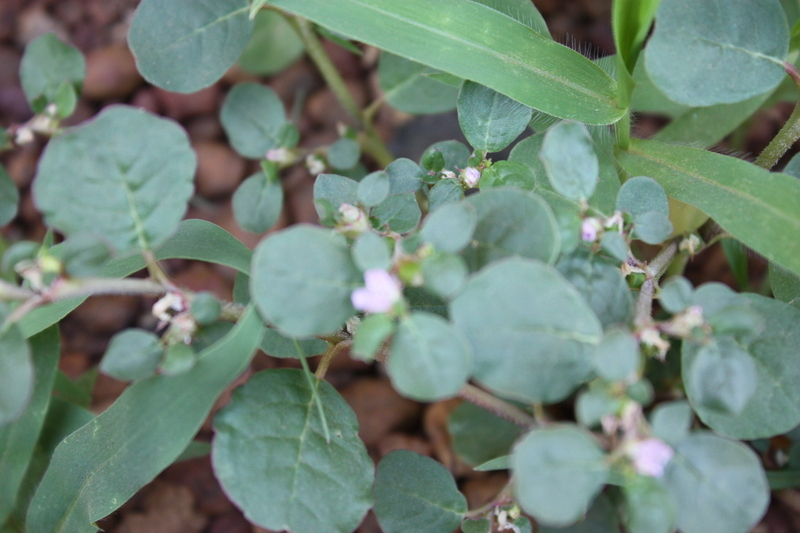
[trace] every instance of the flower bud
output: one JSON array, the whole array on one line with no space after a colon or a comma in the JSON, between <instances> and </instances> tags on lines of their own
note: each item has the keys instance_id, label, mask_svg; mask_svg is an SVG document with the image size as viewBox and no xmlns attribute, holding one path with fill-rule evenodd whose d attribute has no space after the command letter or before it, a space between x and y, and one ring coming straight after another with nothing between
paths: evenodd
<instances>
[{"instance_id":1,"label":"flower bud","mask_svg":"<svg viewBox=\"0 0 800 533\"><path fill-rule=\"evenodd\" d=\"M318 156L314 154L310 154L305 158L305 163L309 171L312 175L316 175L324 172L325 168L325 164L323 160Z\"/></svg>"},{"instance_id":2,"label":"flower bud","mask_svg":"<svg viewBox=\"0 0 800 533\"><path fill-rule=\"evenodd\" d=\"M355 237L366 231L369 227L369 222L365 213L359 208L350 204L344 203L339 207L340 218L336 224L337 229L345 235L349 237Z\"/></svg>"},{"instance_id":3,"label":"flower bud","mask_svg":"<svg viewBox=\"0 0 800 533\"><path fill-rule=\"evenodd\" d=\"M266 160L274 162L280 165L288 165L294 162L294 156L290 150L284 147L274 148L267 151L266 156Z\"/></svg>"},{"instance_id":4,"label":"flower bud","mask_svg":"<svg viewBox=\"0 0 800 533\"><path fill-rule=\"evenodd\" d=\"M442 178L449 179L456 179L456 176L454 172L449 170L444 170L440 173L442 174Z\"/></svg>"},{"instance_id":5,"label":"flower bud","mask_svg":"<svg viewBox=\"0 0 800 533\"><path fill-rule=\"evenodd\" d=\"M602 229L602 225L598 219L593 217L585 218L581 225L581 239L585 242L595 242L598 237L598 232Z\"/></svg>"},{"instance_id":6,"label":"flower bud","mask_svg":"<svg viewBox=\"0 0 800 533\"><path fill-rule=\"evenodd\" d=\"M477 168L473 167L467 167L461 171L461 178L466 186L469 188L477 187L479 181L481 177L481 172Z\"/></svg>"}]
</instances>

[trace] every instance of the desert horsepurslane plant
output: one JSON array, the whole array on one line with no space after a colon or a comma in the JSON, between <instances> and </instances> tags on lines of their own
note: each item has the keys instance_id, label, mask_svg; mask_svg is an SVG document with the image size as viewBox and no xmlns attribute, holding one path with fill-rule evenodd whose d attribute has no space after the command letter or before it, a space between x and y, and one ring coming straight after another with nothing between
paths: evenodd
<instances>
[{"instance_id":1,"label":"desert horsepurslane plant","mask_svg":"<svg viewBox=\"0 0 800 533\"><path fill-rule=\"evenodd\" d=\"M773 490L800 485L800 179L800 161L791 160L782 173L770 170L800 135L798 110L754 163L707 150L761 109L782 100L797 102L800 5L790 0L616 0L611 10L616 56L594 61L554 41L534 4L526 0L142 0L130 26L129 43L144 78L169 91L194 92L217 81L235 63L267 73L282 69L306 51L353 121L334 144L313 150L298 148L299 134L274 92L260 83L240 83L226 96L220 119L233 149L262 166L241 184L232 199L235 218L244 230L263 234L276 224L283 200L280 172L303 163L315 174L314 200L322 226L298 225L268 234L252 252L225 230L206 221L182 220L192 195L196 157L181 126L136 108L116 104L75 128L60 125L74 110L86 69L80 52L49 34L30 43L21 64L21 83L36 117L3 132L2 149L14 149L40 136L50 137L33 183L34 202L52 231L44 243L14 242L2 255L0 355L0 524L3 532L89 532L176 459L204 451L193 439L220 394L246 369L255 350L299 360L303 369L264 370L253 375L214 418L213 469L226 493L252 523L297 533L352 532L371 508L386 533L524 531L570 531L572 523L596 531L643 533L744 533L762 518ZM324 377L331 359L344 352L383 365L398 393L426 403L458 396L466 400L450 417L451 439L462 460L478 470L510 470L511 482L485 508L469 509L450 472L438 462L408 451L391 452L375 467L359 437L355 414ZM119 293L157 296L158 332L129 328L113 336L99 371L132 384L107 410L95 417L80 404L81 388L58 373L58 322L88 296ZM455 110L469 145L447 140L429 147L419 162L394 158L377 135L371 118L383 102L412 114ZM681 275L688 259L719 240L742 243L769 261L769 285L760 293L738 293L717 282L695 287ZM380 48L381 100L360 109L321 44L321 35L357 53L353 40ZM223 264L239 272L232 302L177 287L159 263L173 257ZM637 113L660 114L671 120L652 140L632 138L630 126ZM1 171L0 223L15 218L17 189ZM530 127L535 133L516 143L506 161L494 157ZM768 438L785 435L793 447L776 451ZM305 357L324 354L314 374ZM370 174L363 160L383 168ZM562 401L575 409L547 409ZM146 268L149 277L128 277Z\"/></svg>"}]
</instances>

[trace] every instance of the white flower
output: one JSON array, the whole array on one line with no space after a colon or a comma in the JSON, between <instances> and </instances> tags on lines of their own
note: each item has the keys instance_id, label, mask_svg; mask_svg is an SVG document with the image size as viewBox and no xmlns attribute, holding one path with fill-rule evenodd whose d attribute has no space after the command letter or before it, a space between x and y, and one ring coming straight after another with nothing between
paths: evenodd
<instances>
[{"instance_id":1,"label":"white flower","mask_svg":"<svg viewBox=\"0 0 800 533\"><path fill-rule=\"evenodd\" d=\"M598 219L593 217L588 218L584 219L581 225L581 239L585 242L596 242L598 235L598 231L602 230L602 225Z\"/></svg>"},{"instance_id":2,"label":"white flower","mask_svg":"<svg viewBox=\"0 0 800 533\"><path fill-rule=\"evenodd\" d=\"M674 454L674 450L662 440L654 438L649 438L644 440L638 441L630 444L627 450L627 455L631 458L634 469L638 474L659 478L663 476L666 467Z\"/></svg>"},{"instance_id":3,"label":"white flower","mask_svg":"<svg viewBox=\"0 0 800 533\"><path fill-rule=\"evenodd\" d=\"M443 170L442 172L441 170L442 178L449 179L456 179L456 176L454 172L449 170Z\"/></svg>"},{"instance_id":4,"label":"white flower","mask_svg":"<svg viewBox=\"0 0 800 533\"><path fill-rule=\"evenodd\" d=\"M660 360L664 360L670 347L670 342L662 337L659 330L653 326L647 326L638 333L638 338L643 345L654 347L657 349L658 353L657 355Z\"/></svg>"},{"instance_id":5,"label":"white flower","mask_svg":"<svg viewBox=\"0 0 800 533\"><path fill-rule=\"evenodd\" d=\"M342 203L339 209L341 216L336 225L341 232L347 236L354 237L361 234L369 228L369 222L365 213L359 208L350 204Z\"/></svg>"},{"instance_id":6,"label":"white flower","mask_svg":"<svg viewBox=\"0 0 800 533\"><path fill-rule=\"evenodd\" d=\"M310 154L305 158L305 163L310 173L314 175L324 172L325 168L325 164L323 160L318 156L314 154Z\"/></svg>"},{"instance_id":7,"label":"white flower","mask_svg":"<svg viewBox=\"0 0 800 533\"><path fill-rule=\"evenodd\" d=\"M290 150L284 147L274 148L267 151L266 155L266 159L273 162L280 164L291 164L294 160L294 156Z\"/></svg>"},{"instance_id":8,"label":"white flower","mask_svg":"<svg viewBox=\"0 0 800 533\"><path fill-rule=\"evenodd\" d=\"M400 282L387 271L379 269L371 269L364 272L365 287L354 290L351 295L351 300L353 305L357 310L374 313L382 313L391 310L396 303L402 298L402 286Z\"/></svg>"},{"instance_id":9,"label":"white flower","mask_svg":"<svg viewBox=\"0 0 800 533\"><path fill-rule=\"evenodd\" d=\"M185 311L187 307L182 295L174 292L169 292L153 305L152 314L162 322L169 322L175 314Z\"/></svg>"},{"instance_id":10,"label":"white flower","mask_svg":"<svg viewBox=\"0 0 800 533\"><path fill-rule=\"evenodd\" d=\"M679 251L687 251L690 255L694 255L701 248L702 244L701 240L696 234L691 234L682 240L679 245Z\"/></svg>"},{"instance_id":11,"label":"white flower","mask_svg":"<svg viewBox=\"0 0 800 533\"><path fill-rule=\"evenodd\" d=\"M461 171L461 177L467 187L472 188L476 187L481 177L481 172L477 168L473 167L467 167Z\"/></svg>"}]
</instances>

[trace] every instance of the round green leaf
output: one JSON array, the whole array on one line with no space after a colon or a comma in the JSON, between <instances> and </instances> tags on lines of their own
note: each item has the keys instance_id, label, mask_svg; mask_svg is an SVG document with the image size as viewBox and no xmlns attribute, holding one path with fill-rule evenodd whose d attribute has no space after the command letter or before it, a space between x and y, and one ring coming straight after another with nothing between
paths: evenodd
<instances>
[{"instance_id":1,"label":"round green leaf","mask_svg":"<svg viewBox=\"0 0 800 533\"><path fill-rule=\"evenodd\" d=\"M357 194L358 200L365 206L370 207L377 206L386 199L390 192L390 181L386 172L374 172L366 176L358 183Z\"/></svg>"},{"instance_id":2,"label":"round green leaf","mask_svg":"<svg viewBox=\"0 0 800 533\"><path fill-rule=\"evenodd\" d=\"M313 193L314 197L315 207L320 218L324 220L333 213L327 213L328 206L334 210L338 210L341 205L345 203L355 206L358 202L357 194L358 182L350 178L334 174L319 174L314 183Z\"/></svg>"},{"instance_id":3,"label":"round green leaf","mask_svg":"<svg viewBox=\"0 0 800 533\"><path fill-rule=\"evenodd\" d=\"M84 57L78 49L61 41L53 33L48 33L37 38L27 45L20 66L20 75L22 87L27 99L35 112L42 112L47 103L54 103L58 92L63 83L67 82L75 88L80 88L86 75L86 65Z\"/></svg>"},{"instance_id":4,"label":"round green leaf","mask_svg":"<svg viewBox=\"0 0 800 533\"><path fill-rule=\"evenodd\" d=\"M196 294L192 300L190 310L193 317L198 324L202 326L207 326L214 323L219 319L222 309L220 302L211 292L205 291Z\"/></svg>"},{"instance_id":5,"label":"round green leaf","mask_svg":"<svg viewBox=\"0 0 800 533\"><path fill-rule=\"evenodd\" d=\"M443 206L450 203L457 202L464 198L464 192L462 187L456 180L450 179L443 179L436 183L430 190L428 194L428 208L431 213Z\"/></svg>"},{"instance_id":6,"label":"round green leaf","mask_svg":"<svg viewBox=\"0 0 800 533\"><path fill-rule=\"evenodd\" d=\"M228 94L220 112L221 121L232 147L243 156L254 159L261 159L265 157L268 150L281 146L281 133L286 121L283 104L273 90L258 83L249 82L236 85Z\"/></svg>"},{"instance_id":7,"label":"round green leaf","mask_svg":"<svg viewBox=\"0 0 800 533\"><path fill-rule=\"evenodd\" d=\"M653 211L668 216L669 214L669 205L666 193L661 185L653 179L645 176L638 176L629 179L621 186L616 198L616 209L622 211L630 213L634 217Z\"/></svg>"},{"instance_id":8,"label":"round green leaf","mask_svg":"<svg viewBox=\"0 0 800 533\"><path fill-rule=\"evenodd\" d=\"M260 343L259 348L267 354L273 357L282 358L300 358L302 351L302 356L307 357L317 355L323 353L328 346L326 342L320 339L312 338L297 339L288 337L283 335L278 331L272 328L266 328Z\"/></svg>"},{"instance_id":9,"label":"round green leaf","mask_svg":"<svg viewBox=\"0 0 800 533\"><path fill-rule=\"evenodd\" d=\"M618 267L609 261L596 256L591 256L583 251L578 251L570 255L563 257L556 266L560 273L568 279L581 294L600 320L604 327L615 324L629 324L633 314L633 299L629 288Z\"/></svg>"},{"instance_id":10,"label":"round green leaf","mask_svg":"<svg viewBox=\"0 0 800 533\"><path fill-rule=\"evenodd\" d=\"M690 367L684 370L687 393L695 405L709 411L719 411L738 415L752 396L757 386L756 368L752 357L734 342L729 339L721 339L717 342L701 346L692 354Z\"/></svg>"},{"instance_id":11,"label":"round green leaf","mask_svg":"<svg viewBox=\"0 0 800 533\"><path fill-rule=\"evenodd\" d=\"M411 160L406 158L401 158L395 160L386 167L385 172L389 178L390 186L389 194L393 195L411 192L416 192L422 185L422 177L425 173L419 165Z\"/></svg>"},{"instance_id":12,"label":"round green leaf","mask_svg":"<svg viewBox=\"0 0 800 533\"><path fill-rule=\"evenodd\" d=\"M128 35L128 43L136 59L137 68L148 81L170 91L188 93L197 91L214 83L233 65L244 50L249 40L253 25L248 16L248 0L216 0L210 3L193 0L143 0L136 10Z\"/></svg>"},{"instance_id":13,"label":"round green leaf","mask_svg":"<svg viewBox=\"0 0 800 533\"><path fill-rule=\"evenodd\" d=\"M23 413L31 397L34 387L34 369L29 345L16 325L13 325L0 334L0 428L4 425L14 421ZM5 312L0 312L0 316L5 320Z\"/></svg>"},{"instance_id":14,"label":"round green leaf","mask_svg":"<svg viewBox=\"0 0 800 533\"><path fill-rule=\"evenodd\" d=\"M556 528L540 525L536 533L618 533L620 529L617 506L605 495L602 494L596 498L583 519L575 524L564 528Z\"/></svg>"},{"instance_id":15,"label":"round green leaf","mask_svg":"<svg viewBox=\"0 0 800 533\"><path fill-rule=\"evenodd\" d=\"M439 71L421 64L384 51L381 55L378 66L379 82L387 102L393 107L401 111L417 114L440 113L452 110L456 107L456 101L458 94L458 86L452 86L432 78L428 75Z\"/></svg>"},{"instance_id":16,"label":"round green leaf","mask_svg":"<svg viewBox=\"0 0 800 533\"><path fill-rule=\"evenodd\" d=\"M16 185L11 179L4 167L0 164L0 226L4 226L16 217L19 201L19 191Z\"/></svg>"},{"instance_id":17,"label":"round green leaf","mask_svg":"<svg viewBox=\"0 0 800 533\"><path fill-rule=\"evenodd\" d=\"M450 532L459 526L467 509L466 499L458 490L451 474L443 465L432 459L407 450L396 450L385 456L378 466L374 487L375 503L374 511L384 533L433 533Z\"/></svg>"},{"instance_id":18,"label":"round green leaf","mask_svg":"<svg viewBox=\"0 0 800 533\"><path fill-rule=\"evenodd\" d=\"M113 106L106 108L95 118L52 139L43 153L33 185L34 198L48 225L67 235L83 232L100 236L120 253L152 248L162 243L176 231L192 194L196 159L184 130L174 122L128 106Z\"/></svg>"},{"instance_id":19,"label":"round green leaf","mask_svg":"<svg viewBox=\"0 0 800 533\"><path fill-rule=\"evenodd\" d=\"M424 258L421 264L421 270L425 289L442 298L451 299L461 291L465 285L469 271L463 259L455 254L443 253L436 253Z\"/></svg>"},{"instance_id":20,"label":"round green leaf","mask_svg":"<svg viewBox=\"0 0 800 533\"><path fill-rule=\"evenodd\" d=\"M371 216L377 219L379 225L397 233L407 233L417 228L421 218L421 212L416 198L413 193L404 193L391 196L372 209Z\"/></svg>"},{"instance_id":21,"label":"round green leaf","mask_svg":"<svg viewBox=\"0 0 800 533\"><path fill-rule=\"evenodd\" d=\"M443 169L457 172L467 166L467 161L470 156L470 152L469 148L459 141L451 140L437 142L430 146L425 153L435 150L440 151L446 161Z\"/></svg>"},{"instance_id":22,"label":"round green leaf","mask_svg":"<svg viewBox=\"0 0 800 533\"><path fill-rule=\"evenodd\" d=\"M579 385L590 378L592 371L591 349L602 339L602 325L575 288L554 269L539 262L514 258L488 266L471 278L463 292L450 303L450 317L471 342L475 355L474 377L498 393L534 402L555 402L567 396Z\"/></svg>"},{"instance_id":23,"label":"round green leaf","mask_svg":"<svg viewBox=\"0 0 800 533\"><path fill-rule=\"evenodd\" d=\"M213 442L212 461L215 473L226 493L252 523L271 530L288 530L294 533L318 533L323 531L350 533L356 528L372 504L373 464L357 434L358 424L354 413L334 388L324 381L317 381L315 390L310 387L308 378L301 370L282 369L259 372L234 391L231 402L214 419L216 435ZM321 405L331 438L330 444L326 439L315 396Z\"/></svg>"},{"instance_id":24,"label":"round green leaf","mask_svg":"<svg viewBox=\"0 0 800 533\"><path fill-rule=\"evenodd\" d=\"M477 216L475 206L467 202L460 202L443 206L428 216L425 220L420 231L422 239L432 244L437 250L455 253L459 251L470 243L477 224Z\"/></svg>"},{"instance_id":25,"label":"round green leaf","mask_svg":"<svg viewBox=\"0 0 800 533\"><path fill-rule=\"evenodd\" d=\"M101 361L99 368L102 373L122 381L132 381L154 375L163 353L164 349L157 336L150 332L142 329L132 328L120 332L113 336Z\"/></svg>"},{"instance_id":26,"label":"round green leaf","mask_svg":"<svg viewBox=\"0 0 800 533\"><path fill-rule=\"evenodd\" d=\"M482 191L469 197L468 201L476 207L478 219L471 246L464 250L465 259L474 270L493 261L510 256L518 256L537 259L550 263L555 260L560 249L560 238L554 215L548 204L540 196L513 188L499 188Z\"/></svg>"},{"instance_id":27,"label":"round green leaf","mask_svg":"<svg viewBox=\"0 0 800 533\"><path fill-rule=\"evenodd\" d=\"M583 517L607 480L609 472L604 453L588 433L573 426L555 425L531 431L515 446L511 461L515 494L521 507L543 525L554 526L566 526L578 521Z\"/></svg>"},{"instance_id":28,"label":"round green leaf","mask_svg":"<svg viewBox=\"0 0 800 533\"><path fill-rule=\"evenodd\" d=\"M444 319L437 315L415 311L408 318L401 320L391 345L391 354L388 360L387 369L394 387L404 396L421 401L435 401L454 396L469 378L472 365L472 355L468 344L459 331Z\"/></svg>"},{"instance_id":29,"label":"round green leaf","mask_svg":"<svg viewBox=\"0 0 800 533\"><path fill-rule=\"evenodd\" d=\"M283 190L276 174L269 175L264 172L259 172L249 177L239 185L232 199L233 212L238 224L247 231L255 233L262 233L267 231L277 223L283 206Z\"/></svg>"},{"instance_id":30,"label":"round green leaf","mask_svg":"<svg viewBox=\"0 0 800 533\"><path fill-rule=\"evenodd\" d=\"M603 251L621 263L628 260L629 247L622 234L615 231L603 233L601 241L601 247Z\"/></svg>"},{"instance_id":31,"label":"round green leaf","mask_svg":"<svg viewBox=\"0 0 800 533\"><path fill-rule=\"evenodd\" d=\"M391 256L392 252L386 239L371 231L366 231L359 236L355 241L352 247L353 260L358 268L363 271L374 269L388 270L391 265Z\"/></svg>"},{"instance_id":32,"label":"round green leaf","mask_svg":"<svg viewBox=\"0 0 800 533\"><path fill-rule=\"evenodd\" d=\"M358 163L360 156L360 146L356 140L348 138L341 138L331 145L328 154L328 161L332 167L340 169L349 169L353 167Z\"/></svg>"},{"instance_id":33,"label":"round green leaf","mask_svg":"<svg viewBox=\"0 0 800 533\"><path fill-rule=\"evenodd\" d=\"M594 366L598 375L609 381L625 381L635 375L641 363L638 340L628 331L615 330L607 333L593 351Z\"/></svg>"},{"instance_id":34,"label":"round green leaf","mask_svg":"<svg viewBox=\"0 0 800 533\"><path fill-rule=\"evenodd\" d=\"M663 440L674 447L685 437L689 434L694 417L692 409L688 402L681 400L662 403L655 407L650 416L650 422L653 432L653 436Z\"/></svg>"},{"instance_id":35,"label":"round green leaf","mask_svg":"<svg viewBox=\"0 0 800 533\"><path fill-rule=\"evenodd\" d=\"M509 454L512 446L522 431L520 427L469 402L463 402L450 415L448 419L448 429L452 442L453 449L461 459L470 465L475 466L481 465L493 459Z\"/></svg>"},{"instance_id":36,"label":"round green leaf","mask_svg":"<svg viewBox=\"0 0 800 533\"><path fill-rule=\"evenodd\" d=\"M457 103L459 123L462 131L473 148L490 152L498 152L505 148L515 140L527 127L533 112L531 108L489 88L471 81L465 81L461 87Z\"/></svg>"},{"instance_id":37,"label":"round green leaf","mask_svg":"<svg viewBox=\"0 0 800 533\"><path fill-rule=\"evenodd\" d=\"M392 318L386 314L371 314L362 319L356 332L351 349L351 355L356 358L366 361L370 361L374 359L377 352L382 346L384 342L395 330L395 324Z\"/></svg>"},{"instance_id":38,"label":"round green leaf","mask_svg":"<svg viewBox=\"0 0 800 533\"><path fill-rule=\"evenodd\" d=\"M171 377L177 376L187 373L194 367L197 362L197 355L192 347L181 343L170 345L166 350L162 361L158 368L159 373Z\"/></svg>"},{"instance_id":39,"label":"round green leaf","mask_svg":"<svg viewBox=\"0 0 800 533\"><path fill-rule=\"evenodd\" d=\"M494 163L482 173L479 184L481 188L511 186L526 190L533 191L536 187L536 182L535 175L532 169L525 164L515 161L499 161Z\"/></svg>"},{"instance_id":40,"label":"round green leaf","mask_svg":"<svg viewBox=\"0 0 800 533\"><path fill-rule=\"evenodd\" d=\"M747 533L760 519L766 510L769 499L769 487L759 458L744 444L718 437L708 432L699 432L688 437L675 447L675 454L665 470L664 482L677 504L677 526L683 533Z\"/></svg>"},{"instance_id":41,"label":"round green leaf","mask_svg":"<svg viewBox=\"0 0 800 533\"><path fill-rule=\"evenodd\" d=\"M648 244L656 245L660 244L669 238L673 231L673 227L669 217L660 213L651 211L634 217L633 233L634 237Z\"/></svg>"},{"instance_id":42,"label":"round green leaf","mask_svg":"<svg viewBox=\"0 0 800 533\"><path fill-rule=\"evenodd\" d=\"M766 327L761 334L742 347L750 354L755 364L756 389L739 414L725 413L704 407L688 389L690 402L703 422L720 434L742 439L766 438L786 432L800 423L800 363L796 356L800 340L800 310L787 304L755 295L742 296L749 301L753 309L764 318ZM690 372L699 351L695 344L684 342L682 354L682 365L685 382L690 383ZM704 306L704 316L708 312Z\"/></svg>"},{"instance_id":43,"label":"round green leaf","mask_svg":"<svg viewBox=\"0 0 800 533\"><path fill-rule=\"evenodd\" d=\"M279 72L290 65L302 55L304 47L298 35L281 14L271 10L262 10L255 16L252 34L246 47L238 59L238 65L245 71L255 75L271 75Z\"/></svg>"},{"instance_id":44,"label":"round green leaf","mask_svg":"<svg viewBox=\"0 0 800 533\"><path fill-rule=\"evenodd\" d=\"M551 185L560 194L572 200L579 201L589 200L594 192L598 181L600 170L598 158L594 148L594 143L585 125L577 122L563 121L549 128L545 134L539 156L543 162Z\"/></svg>"},{"instance_id":45,"label":"round green leaf","mask_svg":"<svg viewBox=\"0 0 800 533\"><path fill-rule=\"evenodd\" d=\"M486 518L481 518L477 519L468 519L464 521L461 525L461 531L464 533L491 533L492 527L490 520Z\"/></svg>"},{"instance_id":46,"label":"round green leaf","mask_svg":"<svg viewBox=\"0 0 800 533\"><path fill-rule=\"evenodd\" d=\"M646 68L651 79L671 100L690 106L709 106L717 104L738 102L773 89L785 76L783 65L788 52L789 32L786 16L778 0L730 0L723 2L712 0L663 0L657 12L655 30L645 50Z\"/></svg>"},{"instance_id":47,"label":"round green leaf","mask_svg":"<svg viewBox=\"0 0 800 533\"><path fill-rule=\"evenodd\" d=\"M637 476L623 486L625 501L625 522L626 530L630 533L672 533L675 528L676 517L675 502L664 485L654 478L646 476Z\"/></svg>"},{"instance_id":48,"label":"round green leaf","mask_svg":"<svg viewBox=\"0 0 800 533\"><path fill-rule=\"evenodd\" d=\"M350 251L342 237L324 229L307 225L296 225L286 230L270 235L259 244L254 252L251 282L251 294L262 316L284 333L292 337L306 337L330 332L336 330L355 313L350 298L351 292L363 284L362 276L351 259Z\"/></svg>"},{"instance_id":49,"label":"round green leaf","mask_svg":"<svg viewBox=\"0 0 800 533\"><path fill-rule=\"evenodd\" d=\"M693 285L685 278L681 276L672 276L662 283L658 295L660 304L666 311L674 314L682 311L691 305L692 297L694 290Z\"/></svg>"}]
</instances>

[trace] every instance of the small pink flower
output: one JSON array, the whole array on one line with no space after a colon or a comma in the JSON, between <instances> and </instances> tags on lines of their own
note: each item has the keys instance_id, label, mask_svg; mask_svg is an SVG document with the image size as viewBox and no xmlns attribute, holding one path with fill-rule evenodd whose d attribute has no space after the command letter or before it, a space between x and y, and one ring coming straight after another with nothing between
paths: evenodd
<instances>
[{"instance_id":1,"label":"small pink flower","mask_svg":"<svg viewBox=\"0 0 800 533\"><path fill-rule=\"evenodd\" d=\"M468 167L461 171L461 176L463 180L467 187L472 188L476 187L481 177L481 172L477 168L473 167Z\"/></svg>"},{"instance_id":2,"label":"small pink flower","mask_svg":"<svg viewBox=\"0 0 800 533\"><path fill-rule=\"evenodd\" d=\"M594 242L597 240L598 232L601 228L600 222L595 218L590 217L583 220L581 227L581 239L585 242Z\"/></svg>"},{"instance_id":3,"label":"small pink flower","mask_svg":"<svg viewBox=\"0 0 800 533\"><path fill-rule=\"evenodd\" d=\"M632 461L635 471L642 475L660 478L664 475L664 470L674 454L674 450L664 442L659 439L653 438L649 438L632 444L629 448L627 452Z\"/></svg>"},{"instance_id":4,"label":"small pink flower","mask_svg":"<svg viewBox=\"0 0 800 533\"><path fill-rule=\"evenodd\" d=\"M402 298L402 286L400 282L385 270L377 269L371 269L364 272L365 287L359 288L353 291L351 295L351 300L353 305L357 310L374 313L381 313L389 311Z\"/></svg>"}]
</instances>

